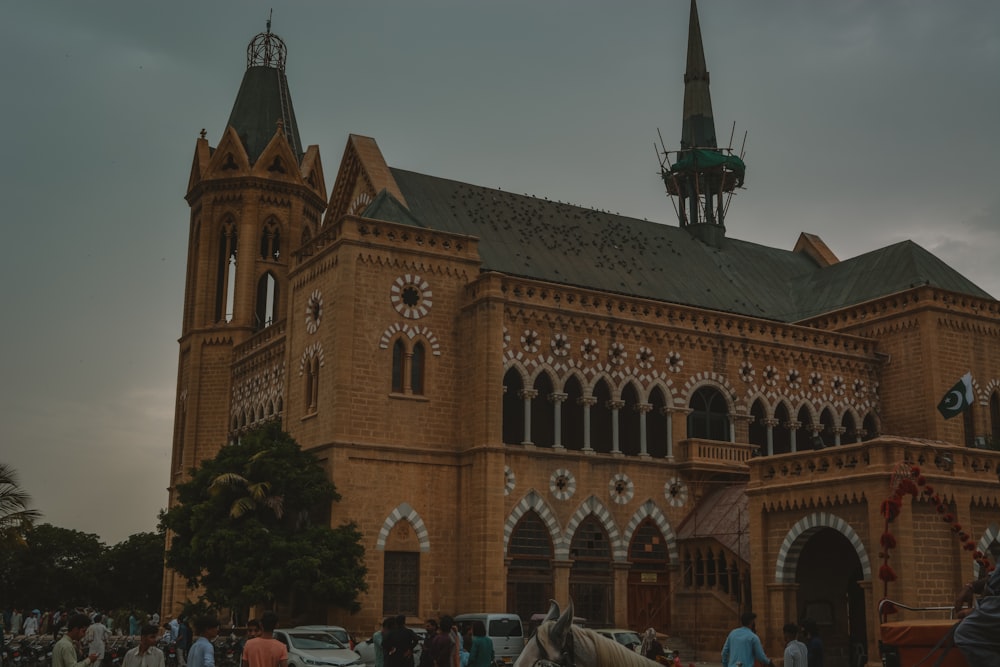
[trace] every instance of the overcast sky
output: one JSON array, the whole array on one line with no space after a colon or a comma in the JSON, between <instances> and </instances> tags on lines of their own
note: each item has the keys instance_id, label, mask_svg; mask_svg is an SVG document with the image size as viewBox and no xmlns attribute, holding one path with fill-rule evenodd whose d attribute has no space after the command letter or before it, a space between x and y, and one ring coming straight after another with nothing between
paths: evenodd
<instances>
[{"instance_id":1,"label":"overcast sky","mask_svg":"<svg viewBox=\"0 0 1000 667\"><path fill-rule=\"evenodd\" d=\"M0 30L3 263L2 391L0 460L14 466L46 522L98 534L109 544L153 527L166 501L189 211L183 197L199 130L216 146L242 78L247 44L274 8L273 29L288 45L287 72L303 145L319 144L331 188L348 133L374 136L391 166L676 224L652 148L659 128L671 149L679 144L689 0L595 2L590 0L251 2L34 1L5 4ZM702 0L700 11L719 142L746 137L747 187L733 199L727 219L728 235L790 250L801 231L819 234L841 260L909 237L942 258L990 293L1000 295L1000 197L996 168L1000 147L1000 3L993 0L836 0Z\"/></svg>"}]
</instances>

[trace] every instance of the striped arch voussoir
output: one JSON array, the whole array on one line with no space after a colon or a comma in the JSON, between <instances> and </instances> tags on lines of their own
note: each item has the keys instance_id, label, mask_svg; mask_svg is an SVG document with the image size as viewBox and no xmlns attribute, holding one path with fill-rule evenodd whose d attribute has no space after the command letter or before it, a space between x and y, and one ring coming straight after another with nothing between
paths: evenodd
<instances>
[{"instance_id":1,"label":"striped arch voussoir","mask_svg":"<svg viewBox=\"0 0 1000 667\"><path fill-rule=\"evenodd\" d=\"M860 560L865 581L870 581L872 576L871 563L864 545L856 532L846 521L830 513L814 513L798 521L788 532L779 550L776 563L775 583L794 583L799 557L803 548L813 534L825 528L836 530L849 540Z\"/></svg>"},{"instance_id":2,"label":"striped arch voussoir","mask_svg":"<svg viewBox=\"0 0 1000 667\"><path fill-rule=\"evenodd\" d=\"M419 542L421 552L430 552L429 536L427 528L419 514L409 504L404 502L395 508L384 521L379 533L376 544L377 550L384 551L387 539L393 527L400 521L404 520L409 522L413 528Z\"/></svg>"}]
</instances>

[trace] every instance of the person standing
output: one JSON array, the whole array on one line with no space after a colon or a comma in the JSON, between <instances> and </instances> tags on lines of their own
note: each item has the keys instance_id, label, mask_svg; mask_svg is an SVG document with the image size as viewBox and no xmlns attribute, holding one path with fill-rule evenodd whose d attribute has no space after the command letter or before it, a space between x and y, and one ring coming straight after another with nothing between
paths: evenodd
<instances>
[{"instance_id":1,"label":"person standing","mask_svg":"<svg viewBox=\"0 0 1000 667\"><path fill-rule=\"evenodd\" d=\"M472 630L473 636L469 652L468 667L491 667L494 659L494 648L492 640L486 636L486 628L484 622L476 619L472 625Z\"/></svg>"},{"instance_id":2,"label":"person standing","mask_svg":"<svg viewBox=\"0 0 1000 667\"><path fill-rule=\"evenodd\" d=\"M165 667L165 658L163 652L156 646L158 631L157 626L150 624L141 628L141 633L138 645L125 653L123 660L122 667Z\"/></svg>"},{"instance_id":3,"label":"person standing","mask_svg":"<svg viewBox=\"0 0 1000 667\"><path fill-rule=\"evenodd\" d=\"M393 619L390 617L385 617L382 621L380 629L372 635L372 641L375 663L375 667L384 667L385 663L384 656L384 639L392 629Z\"/></svg>"},{"instance_id":4,"label":"person standing","mask_svg":"<svg viewBox=\"0 0 1000 667\"><path fill-rule=\"evenodd\" d=\"M809 618L802 621L802 627L805 636L808 655L808 667L824 667L824 649L822 640L819 634L817 623Z\"/></svg>"},{"instance_id":5,"label":"person standing","mask_svg":"<svg viewBox=\"0 0 1000 667\"><path fill-rule=\"evenodd\" d=\"M85 640L88 644L89 653L98 656L97 665L103 660L106 648L106 640L108 632L106 625L103 622L103 616L98 612L93 618L92 624L88 628L85 634Z\"/></svg>"},{"instance_id":6,"label":"person standing","mask_svg":"<svg viewBox=\"0 0 1000 667\"><path fill-rule=\"evenodd\" d=\"M651 627L647 629L643 635L639 653L648 659L655 661L660 657L664 655L662 644L657 640L655 629Z\"/></svg>"},{"instance_id":7,"label":"person standing","mask_svg":"<svg viewBox=\"0 0 1000 667\"><path fill-rule=\"evenodd\" d=\"M194 631L197 638L188 652L187 663L190 667L215 667L214 653L214 646L212 642L218 635L220 624L216 616L199 616L194 619Z\"/></svg>"},{"instance_id":8,"label":"person standing","mask_svg":"<svg viewBox=\"0 0 1000 667\"><path fill-rule=\"evenodd\" d=\"M91 620L84 614L77 613L70 616L67 623L67 631L55 645L52 652L52 667L88 667L97 661L98 657L94 653L82 660L78 661L75 643L80 641L84 637Z\"/></svg>"},{"instance_id":9,"label":"person standing","mask_svg":"<svg viewBox=\"0 0 1000 667\"><path fill-rule=\"evenodd\" d=\"M413 656L413 649L417 642L417 636L405 625L405 616L400 615L395 617L392 622L392 628L387 635L383 636L383 650L385 662L385 667L414 667Z\"/></svg>"},{"instance_id":10,"label":"person standing","mask_svg":"<svg viewBox=\"0 0 1000 667\"><path fill-rule=\"evenodd\" d=\"M136 611L133 609L130 613L128 620L129 626L129 636L135 636L139 635L141 628L141 624Z\"/></svg>"},{"instance_id":11,"label":"person standing","mask_svg":"<svg viewBox=\"0 0 1000 667\"><path fill-rule=\"evenodd\" d=\"M794 623L786 623L783 628L784 638L786 642L786 646L784 652L784 667L808 667L808 653L806 645L798 639L799 631L798 625Z\"/></svg>"},{"instance_id":12,"label":"person standing","mask_svg":"<svg viewBox=\"0 0 1000 667\"><path fill-rule=\"evenodd\" d=\"M272 611L266 611L260 619L261 631L259 636L249 639L244 647L241 657L241 663L243 667L286 667L288 659L287 648L285 644L273 637L273 632L277 624L278 618L276 613Z\"/></svg>"},{"instance_id":13,"label":"person standing","mask_svg":"<svg viewBox=\"0 0 1000 667\"><path fill-rule=\"evenodd\" d=\"M737 667L738 663L745 667L751 667L756 659L766 665L774 666L763 650L760 640L755 631L755 623L756 615L752 612L744 612L741 616L741 626L731 631L726 640L721 654L723 667Z\"/></svg>"},{"instance_id":14,"label":"person standing","mask_svg":"<svg viewBox=\"0 0 1000 667\"><path fill-rule=\"evenodd\" d=\"M437 633L433 638L428 646L424 650L429 654L431 667L451 667L451 657L454 646L451 636L451 632L454 621L451 616L441 615Z\"/></svg>"},{"instance_id":15,"label":"person standing","mask_svg":"<svg viewBox=\"0 0 1000 667\"><path fill-rule=\"evenodd\" d=\"M24 620L23 633L25 637L37 635L39 628L39 621L40 611L36 609Z\"/></svg>"},{"instance_id":16,"label":"person standing","mask_svg":"<svg viewBox=\"0 0 1000 667\"><path fill-rule=\"evenodd\" d=\"M178 663L180 667L186 667L188 651L191 644L191 630L190 626L185 618L179 618L177 634L175 639Z\"/></svg>"},{"instance_id":17,"label":"person standing","mask_svg":"<svg viewBox=\"0 0 1000 667\"><path fill-rule=\"evenodd\" d=\"M418 667L432 667L433 659L429 648L434 638L438 632L438 622L434 619L427 619L424 624L425 634L418 663Z\"/></svg>"},{"instance_id":18,"label":"person standing","mask_svg":"<svg viewBox=\"0 0 1000 667\"><path fill-rule=\"evenodd\" d=\"M10 624L10 630L13 635L17 635L21 634L23 619L24 621L20 608L14 608L11 615Z\"/></svg>"}]
</instances>

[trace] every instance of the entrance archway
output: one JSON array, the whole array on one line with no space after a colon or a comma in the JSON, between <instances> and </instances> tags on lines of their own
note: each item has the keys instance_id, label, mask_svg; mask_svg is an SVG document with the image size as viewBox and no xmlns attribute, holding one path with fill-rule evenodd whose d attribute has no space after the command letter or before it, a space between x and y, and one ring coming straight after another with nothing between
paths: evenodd
<instances>
[{"instance_id":1,"label":"entrance archway","mask_svg":"<svg viewBox=\"0 0 1000 667\"><path fill-rule=\"evenodd\" d=\"M859 653L867 650L867 631L865 595L860 582L870 578L870 569L867 565L867 556L862 547L860 553L852 538L857 535L847 526L850 536L841 529L842 520L837 519L838 526L813 526L801 532L791 540L794 546L786 555L790 557L779 572L798 585L796 607L799 619L810 619L816 623L824 644L825 664L831 667L849 667L857 663Z\"/></svg>"},{"instance_id":2,"label":"entrance archway","mask_svg":"<svg viewBox=\"0 0 1000 667\"><path fill-rule=\"evenodd\" d=\"M639 629L653 627L665 633L670 627L670 585L669 568L670 560L667 541L652 517L646 517L636 529L629 547L629 560L631 564L628 576L628 627Z\"/></svg>"}]
</instances>

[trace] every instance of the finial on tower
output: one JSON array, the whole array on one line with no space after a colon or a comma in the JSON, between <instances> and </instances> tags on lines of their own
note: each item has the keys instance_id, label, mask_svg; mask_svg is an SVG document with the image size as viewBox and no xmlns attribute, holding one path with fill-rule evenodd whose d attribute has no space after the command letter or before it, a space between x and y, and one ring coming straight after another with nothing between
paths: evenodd
<instances>
[{"instance_id":1,"label":"finial on tower","mask_svg":"<svg viewBox=\"0 0 1000 667\"><path fill-rule=\"evenodd\" d=\"M273 8L266 22L266 32L257 34L251 41L247 50L247 68L258 66L271 67L284 71L287 51L283 40L271 31Z\"/></svg>"}]
</instances>

